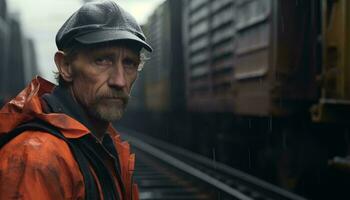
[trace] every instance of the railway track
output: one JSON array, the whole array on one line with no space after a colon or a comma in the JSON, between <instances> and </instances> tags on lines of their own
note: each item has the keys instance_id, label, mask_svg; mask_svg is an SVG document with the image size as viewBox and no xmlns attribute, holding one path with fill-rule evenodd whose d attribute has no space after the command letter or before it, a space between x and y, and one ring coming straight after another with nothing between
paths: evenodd
<instances>
[{"instance_id":1,"label":"railway track","mask_svg":"<svg viewBox=\"0 0 350 200\"><path fill-rule=\"evenodd\" d=\"M134 175L134 179L137 183L139 187L140 191L140 199L147 200L156 200L165 199L169 200L176 199L199 199L204 200L215 199L214 192L207 189L210 189L197 182L188 178L184 174L173 168L149 154L142 151L134 147L134 151L137 155L138 159L136 163L136 170Z\"/></svg>"},{"instance_id":2,"label":"railway track","mask_svg":"<svg viewBox=\"0 0 350 200\"><path fill-rule=\"evenodd\" d=\"M137 155L136 170L134 178L139 185L141 199L213 199L228 200L232 199L247 200L306 200L304 198L235 169L220 163L215 162L202 156L163 142L128 129L120 129L122 133L122 137L130 142L134 151Z\"/></svg>"}]
</instances>

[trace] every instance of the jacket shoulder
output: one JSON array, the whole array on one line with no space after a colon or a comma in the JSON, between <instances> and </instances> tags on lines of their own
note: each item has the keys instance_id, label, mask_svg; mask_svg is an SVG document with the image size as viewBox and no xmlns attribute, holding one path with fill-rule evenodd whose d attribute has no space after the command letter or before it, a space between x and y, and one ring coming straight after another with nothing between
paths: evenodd
<instances>
[{"instance_id":1,"label":"jacket shoulder","mask_svg":"<svg viewBox=\"0 0 350 200\"><path fill-rule=\"evenodd\" d=\"M14 156L25 156L28 162L43 162L40 164L44 164L51 160L60 157L69 159L73 158L68 145L65 141L49 133L41 131L25 131L16 137L11 140L1 148L0 153L0 158L8 157L9 155Z\"/></svg>"},{"instance_id":2,"label":"jacket shoulder","mask_svg":"<svg viewBox=\"0 0 350 200\"><path fill-rule=\"evenodd\" d=\"M20 194L29 198L27 199L47 199L56 198L61 199L77 197L84 195L84 187L83 178L80 172L79 167L74 158L74 157L65 141L47 132L35 131L25 131L4 145L0 150L0 199L6 199L11 196Z\"/></svg>"}]
</instances>

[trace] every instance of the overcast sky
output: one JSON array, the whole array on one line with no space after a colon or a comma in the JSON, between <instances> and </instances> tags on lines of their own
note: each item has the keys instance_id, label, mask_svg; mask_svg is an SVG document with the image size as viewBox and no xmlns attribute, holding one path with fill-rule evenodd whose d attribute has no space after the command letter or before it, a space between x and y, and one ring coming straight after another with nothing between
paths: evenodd
<instances>
[{"instance_id":1,"label":"overcast sky","mask_svg":"<svg viewBox=\"0 0 350 200\"><path fill-rule=\"evenodd\" d=\"M25 34L32 38L35 43L38 56L38 66L42 76L52 81L54 81L52 72L56 70L53 60L53 56L56 50L55 41L55 36L58 30L65 20L82 5L83 0L7 0L8 6L11 13L17 13L21 21ZM165 0L114 0L120 5L134 16L139 23L142 24L146 22L148 17L158 5L159 5Z\"/></svg>"}]
</instances>

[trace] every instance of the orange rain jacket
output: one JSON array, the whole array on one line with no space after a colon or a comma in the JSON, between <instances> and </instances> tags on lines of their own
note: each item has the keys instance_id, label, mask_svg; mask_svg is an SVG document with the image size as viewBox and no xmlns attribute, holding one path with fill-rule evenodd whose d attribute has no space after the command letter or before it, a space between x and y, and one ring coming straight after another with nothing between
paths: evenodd
<instances>
[{"instance_id":1,"label":"orange rain jacket","mask_svg":"<svg viewBox=\"0 0 350 200\"><path fill-rule=\"evenodd\" d=\"M46 200L53 199L57 200L66 199L84 199L85 191L84 180L77 163L71 152L69 147L66 142L51 134L38 131L25 131L3 146L0 150L0 200L15 199ZM0 137L4 134L6 134L21 124L35 118L42 120L56 127L62 134L65 138L78 138L91 133L83 124L63 113L45 113L43 110L43 101L41 97L43 94L52 92L55 87L55 85L37 76L22 92L3 107L0 111ZM120 166L121 183L114 177L119 194L119 198L124 199L120 193L120 184L124 185L126 199L138 200L138 192L137 185L133 183L132 178L134 167L134 154L130 154L130 147L128 143L122 142L118 133L110 125L108 129L109 134L113 140L114 145L118 154ZM92 171L99 190L100 199L104 199L101 192L101 187L96 178L96 174ZM110 172L116 177L116 173Z\"/></svg>"}]
</instances>

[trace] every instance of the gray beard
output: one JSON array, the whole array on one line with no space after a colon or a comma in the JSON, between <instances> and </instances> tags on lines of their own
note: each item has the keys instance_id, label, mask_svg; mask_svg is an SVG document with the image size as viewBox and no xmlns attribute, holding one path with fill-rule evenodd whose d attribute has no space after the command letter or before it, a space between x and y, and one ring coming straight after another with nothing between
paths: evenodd
<instances>
[{"instance_id":1,"label":"gray beard","mask_svg":"<svg viewBox=\"0 0 350 200\"><path fill-rule=\"evenodd\" d=\"M111 122L115 121L120 120L124 113L126 108L126 104L104 103L97 102L88 108L90 114L98 119L105 121Z\"/></svg>"}]
</instances>

